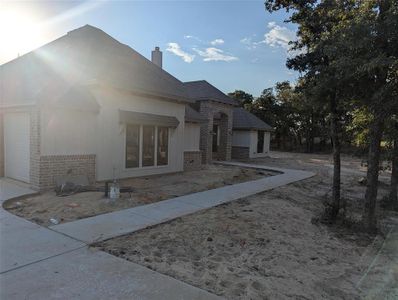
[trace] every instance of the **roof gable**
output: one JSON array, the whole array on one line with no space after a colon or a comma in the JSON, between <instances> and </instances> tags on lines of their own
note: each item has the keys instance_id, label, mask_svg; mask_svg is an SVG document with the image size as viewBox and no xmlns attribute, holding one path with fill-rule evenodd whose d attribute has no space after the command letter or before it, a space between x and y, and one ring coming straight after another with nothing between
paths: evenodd
<instances>
[{"instance_id":1,"label":"roof gable","mask_svg":"<svg viewBox=\"0 0 398 300\"><path fill-rule=\"evenodd\" d=\"M11 86L5 96L10 96L15 102L15 96L24 97L28 94L32 98L48 85L52 85L61 80L63 85L73 86L94 83L104 84L121 89L183 102L192 102L187 94L183 83L141 55L130 47L119 42L101 30L89 25L87 25L72 31L58 39L40 48L1 66L0 77L7 87ZM13 86L22 88L23 92L13 90Z\"/></svg>"},{"instance_id":2,"label":"roof gable","mask_svg":"<svg viewBox=\"0 0 398 300\"><path fill-rule=\"evenodd\" d=\"M209 100L219 102L225 104L236 106L237 105L237 101L228 96L218 89L206 81L201 79L201 81L197 81L185 82L184 85L186 87L188 95L195 101L200 101Z\"/></svg>"},{"instance_id":3,"label":"roof gable","mask_svg":"<svg viewBox=\"0 0 398 300\"><path fill-rule=\"evenodd\" d=\"M269 125L263 121L253 114L244 109L245 108L234 108L233 113L233 129L250 130L252 129L257 130L273 131L274 129Z\"/></svg>"}]
</instances>

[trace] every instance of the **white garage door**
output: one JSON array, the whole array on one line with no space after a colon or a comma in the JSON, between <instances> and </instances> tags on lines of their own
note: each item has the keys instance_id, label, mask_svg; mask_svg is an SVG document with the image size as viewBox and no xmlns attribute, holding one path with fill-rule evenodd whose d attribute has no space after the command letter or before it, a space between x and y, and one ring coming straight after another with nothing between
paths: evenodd
<instances>
[{"instance_id":1,"label":"white garage door","mask_svg":"<svg viewBox=\"0 0 398 300\"><path fill-rule=\"evenodd\" d=\"M30 117L28 113L7 113L4 117L4 132L5 176L11 178L30 183L29 182L30 160Z\"/></svg>"}]
</instances>

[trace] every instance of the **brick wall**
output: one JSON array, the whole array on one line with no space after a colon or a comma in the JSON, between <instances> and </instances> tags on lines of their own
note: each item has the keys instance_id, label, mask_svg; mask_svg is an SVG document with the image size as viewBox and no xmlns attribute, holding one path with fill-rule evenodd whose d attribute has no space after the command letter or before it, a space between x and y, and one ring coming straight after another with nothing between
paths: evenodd
<instances>
[{"instance_id":1,"label":"brick wall","mask_svg":"<svg viewBox=\"0 0 398 300\"><path fill-rule=\"evenodd\" d=\"M232 147L232 158L235 159L248 159L250 154L250 149L249 147L233 146Z\"/></svg>"},{"instance_id":2,"label":"brick wall","mask_svg":"<svg viewBox=\"0 0 398 300\"><path fill-rule=\"evenodd\" d=\"M202 164L202 152L200 151L185 151L184 154L184 171L196 170L200 169L200 168Z\"/></svg>"},{"instance_id":3,"label":"brick wall","mask_svg":"<svg viewBox=\"0 0 398 300\"><path fill-rule=\"evenodd\" d=\"M42 190L53 188L55 183L55 179L59 176L69 175L86 175L91 183L95 183L95 165L96 155L93 154L89 155L62 155L40 156L40 168L39 189Z\"/></svg>"},{"instance_id":4,"label":"brick wall","mask_svg":"<svg viewBox=\"0 0 398 300\"><path fill-rule=\"evenodd\" d=\"M215 155L214 159L227 160L227 161L231 159L232 130L233 112L232 106L215 102L209 101L200 101L200 114L210 121L203 123L201 127L200 136L200 148L202 152L202 162L206 164L211 162L213 158L212 147L212 135L213 127L214 115L221 112L220 129L220 144L218 153Z\"/></svg>"},{"instance_id":5,"label":"brick wall","mask_svg":"<svg viewBox=\"0 0 398 300\"><path fill-rule=\"evenodd\" d=\"M37 108L33 108L30 113L30 183L33 189L40 189L40 144L41 140L40 129L40 110Z\"/></svg>"}]
</instances>

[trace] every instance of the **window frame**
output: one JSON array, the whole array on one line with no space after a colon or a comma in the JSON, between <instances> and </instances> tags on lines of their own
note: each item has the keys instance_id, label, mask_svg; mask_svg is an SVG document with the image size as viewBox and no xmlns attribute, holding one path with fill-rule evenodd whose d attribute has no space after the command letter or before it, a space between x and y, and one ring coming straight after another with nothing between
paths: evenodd
<instances>
[{"instance_id":1,"label":"window frame","mask_svg":"<svg viewBox=\"0 0 398 300\"><path fill-rule=\"evenodd\" d=\"M124 129L124 160L123 167L124 165L124 170L128 171L133 170L143 169L164 168L169 166L170 162L170 140L171 136L170 132L170 128L166 126L150 125L136 124L136 126L139 126L139 162L138 167L127 167L127 127L129 124L125 124ZM152 126L155 128L154 155L154 165L150 166L143 166L143 127L145 126ZM163 165L158 165L158 156L157 158L158 150L158 128L160 127L167 128L167 150L168 148L167 155L167 164Z\"/></svg>"},{"instance_id":2,"label":"window frame","mask_svg":"<svg viewBox=\"0 0 398 300\"><path fill-rule=\"evenodd\" d=\"M156 166L161 167L168 166L169 164L169 155L170 151L169 147L170 135L170 128L165 126L156 126L156 162ZM158 158L159 152L159 128L163 128L166 129L167 135L167 151L166 164L163 164L159 165L158 162L159 156Z\"/></svg>"},{"instance_id":3,"label":"window frame","mask_svg":"<svg viewBox=\"0 0 398 300\"><path fill-rule=\"evenodd\" d=\"M136 124L126 124L125 128L124 143L124 165L125 169L135 169L140 167L141 165L141 146L142 142L141 137L142 136L141 131L141 126ZM138 166L128 167L127 164L128 160L127 159L128 152L127 154L127 136L128 126L133 126L138 127Z\"/></svg>"}]
</instances>

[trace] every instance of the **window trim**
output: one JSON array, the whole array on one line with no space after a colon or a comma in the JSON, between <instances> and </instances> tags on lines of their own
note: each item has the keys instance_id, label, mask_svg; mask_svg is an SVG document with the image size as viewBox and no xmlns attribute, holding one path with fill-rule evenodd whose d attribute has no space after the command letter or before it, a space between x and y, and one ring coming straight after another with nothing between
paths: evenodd
<instances>
[{"instance_id":1,"label":"window trim","mask_svg":"<svg viewBox=\"0 0 398 300\"><path fill-rule=\"evenodd\" d=\"M169 165L170 159L170 128L165 126L156 126L156 166L159 167L164 167ZM158 156L159 152L158 145L159 140L158 137L159 127L166 128L167 130L167 164L158 165Z\"/></svg>"},{"instance_id":2,"label":"window trim","mask_svg":"<svg viewBox=\"0 0 398 300\"><path fill-rule=\"evenodd\" d=\"M124 129L124 165L123 163L124 169L126 169L127 170L140 168L141 166L141 142L142 144L141 135L142 137L141 130L141 126L139 125L135 125L138 126L138 138L139 148L138 167L127 167L127 127L129 124L125 124ZM134 125L135 124L130 124L132 125Z\"/></svg>"},{"instance_id":3,"label":"window trim","mask_svg":"<svg viewBox=\"0 0 398 300\"><path fill-rule=\"evenodd\" d=\"M165 127L167 126L151 125L144 125L147 126L155 126L155 142L154 165L150 166L143 166L143 124L137 124L139 127L139 166L137 167L128 168L126 163L127 163L126 159L127 155L127 126L130 124L124 124L124 156L123 169L126 171L136 170L143 169L141 170L150 169L158 169L165 168L169 167L170 163L170 140L171 136L169 127L167 127L168 131L168 136L167 145L168 149L167 158L167 164L158 166L157 162L158 140L158 127Z\"/></svg>"}]
</instances>

